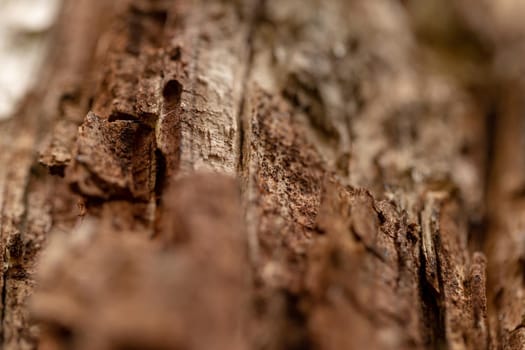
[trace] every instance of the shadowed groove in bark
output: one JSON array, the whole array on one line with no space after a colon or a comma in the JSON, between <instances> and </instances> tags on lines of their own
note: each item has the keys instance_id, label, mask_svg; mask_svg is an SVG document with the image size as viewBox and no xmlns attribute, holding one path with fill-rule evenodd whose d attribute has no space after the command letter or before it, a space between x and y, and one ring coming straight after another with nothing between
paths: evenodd
<instances>
[{"instance_id":1,"label":"shadowed groove in bark","mask_svg":"<svg viewBox=\"0 0 525 350\"><path fill-rule=\"evenodd\" d=\"M442 312L439 303L439 295L437 295L432 286L426 281L424 268L425 270L424 258L421 266L420 279L421 286L420 287L420 293L423 305L424 327L427 329L426 334L426 342L429 347L435 350L440 350L445 348L446 341L445 336L445 331Z\"/></svg>"},{"instance_id":2,"label":"shadowed groove in bark","mask_svg":"<svg viewBox=\"0 0 525 350\"><path fill-rule=\"evenodd\" d=\"M246 181L244 173L248 175L249 171L245 166L246 157L249 155L249 133L250 128L248 127L250 111L246 110L250 89L250 76L254 62L254 41L257 27L260 22L264 8L265 0L255 0L254 8L250 15L250 25L246 39L248 55L247 58L247 65L242 75L242 90L237 112L238 138L238 150L239 154L237 162L237 173L239 177L241 186L240 187L243 197L246 197ZM252 229L247 230L250 258L253 268L257 261L257 252L254 248L257 244ZM244 216L246 220L247 212L244 212Z\"/></svg>"},{"instance_id":3,"label":"shadowed groove in bark","mask_svg":"<svg viewBox=\"0 0 525 350\"><path fill-rule=\"evenodd\" d=\"M239 156L237 168L239 173L242 174L244 170L243 163L244 152L243 152L245 145L245 127L244 122L245 108L248 91L249 91L248 86L254 58L254 51L253 42L259 21L260 21L265 0L256 0L254 7L253 13L251 14L250 25L246 40L248 53L247 64L242 77L242 95L239 102L237 117L239 134Z\"/></svg>"}]
</instances>

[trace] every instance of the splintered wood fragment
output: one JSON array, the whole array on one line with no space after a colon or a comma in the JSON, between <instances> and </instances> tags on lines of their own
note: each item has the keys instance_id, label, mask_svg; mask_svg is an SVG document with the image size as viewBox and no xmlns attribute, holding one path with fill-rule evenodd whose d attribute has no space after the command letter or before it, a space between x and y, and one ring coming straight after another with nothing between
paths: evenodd
<instances>
[{"instance_id":1,"label":"splintered wood fragment","mask_svg":"<svg viewBox=\"0 0 525 350\"><path fill-rule=\"evenodd\" d=\"M440 202L435 193L432 192L427 195L424 208L421 214L422 246L424 261L424 271L426 280L432 287L434 292L438 294L440 293L439 276L438 270L439 266L435 244L436 235L439 235L439 227L438 218L440 214Z\"/></svg>"}]
</instances>

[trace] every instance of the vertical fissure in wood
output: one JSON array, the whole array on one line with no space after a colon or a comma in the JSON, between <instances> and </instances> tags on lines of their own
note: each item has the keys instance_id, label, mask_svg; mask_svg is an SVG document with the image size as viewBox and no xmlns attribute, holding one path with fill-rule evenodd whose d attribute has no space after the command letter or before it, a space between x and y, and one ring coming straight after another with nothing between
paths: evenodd
<instances>
[{"instance_id":1,"label":"vertical fissure in wood","mask_svg":"<svg viewBox=\"0 0 525 350\"><path fill-rule=\"evenodd\" d=\"M245 115L245 111L246 101L249 96L249 81L254 61L255 50L253 41L254 41L258 24L260 20L264 6L265 0L256 0L250 20L249 29L246 37L247 51L247 65L243 73L241 86L242 90L238 108L237 117L239 136L239 147L238 172L242 175L244 168L244 160L245 154L244 149L248 131L246 123L244 119Z\"/></svg>"},{"instance_id":2,"label":"vertical fissure in wood","mask_svg":"<svg viewBox=\"0 0 525 350\"><path fill-rule=\"evenodd\" d=\"M237 172L240 180L240 188L243 201L247 201L247 189L246 187L249 180L244 177L249 175L249 169L246 168L249 157L249 146L251 129L249 125L249 115L250 111L246 110L247 102L250 92L249 82L254 62L255 51L254 42L256 36L258 24L260 23L261 18L264 8L265 0L256 0L251 13L250 22L247 37L246 35L247 64L243 73L241 86L242 90L237 112L238 138L238 157ZM249 250L249 254L252 266L255 266L258 260L257 235L254 228L247 228ZM248 212L245 208L244 212L245 222Z\"/></svg>"}]
</instances>

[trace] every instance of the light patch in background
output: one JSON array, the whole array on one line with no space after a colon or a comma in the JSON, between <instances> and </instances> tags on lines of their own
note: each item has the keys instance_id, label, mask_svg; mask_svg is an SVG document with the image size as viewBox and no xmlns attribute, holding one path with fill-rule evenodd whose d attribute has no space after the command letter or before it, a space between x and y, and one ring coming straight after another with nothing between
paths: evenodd
<instances>
[{"instance_id":1,"label":"light patch in background","mask_svg":"<svg viewBox=\"0 0 525 350\"><path fill-rule=\"evenodd\" d=\"M59 10L61 0L0 0L0 120L8 118L14 114L20 101L35 82L38 76L38 70L46 54L46 50L49 39L49 30L56 18Z\"/></svg>"}]
</instances>

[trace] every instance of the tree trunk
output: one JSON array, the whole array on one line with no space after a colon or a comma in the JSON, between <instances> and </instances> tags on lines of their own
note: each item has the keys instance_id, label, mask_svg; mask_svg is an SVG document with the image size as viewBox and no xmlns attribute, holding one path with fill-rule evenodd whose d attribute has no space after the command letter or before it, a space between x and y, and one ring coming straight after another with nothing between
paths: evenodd
<instances>
[{"instance_id":1,"label":"tree trunk","mask_svg":"<svg viewBox=\"0 0 525 350\"><path fill-rule=\"evenodd\" d=\"M483 82L484 98L465 81L426 64L410 18L410 6L397 1L237 0L68 0L53 33L53 44L37 85L11 119L0 122L0 242L4 266L1 278L1 333L5 349L321 349L525 349L523 209L524 166L523 89L520 82L505 83L497 94Z\"/></svg>"}]
</instances>

